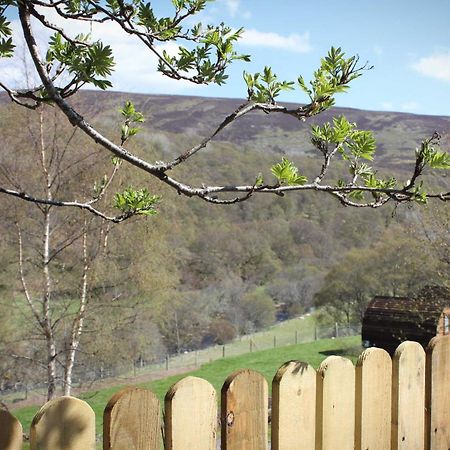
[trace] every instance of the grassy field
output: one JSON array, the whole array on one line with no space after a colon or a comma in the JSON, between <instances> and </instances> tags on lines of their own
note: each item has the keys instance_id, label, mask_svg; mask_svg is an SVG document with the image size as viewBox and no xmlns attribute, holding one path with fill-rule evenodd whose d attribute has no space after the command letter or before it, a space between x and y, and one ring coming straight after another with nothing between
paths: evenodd
<instances>
[{"instance_id":1,"label":"grassy field","mask_svg":"<svg viewBox=\"0 0 450 450\"><path fill-rule=\"evenodd\" d=\"M152 390L163 402L165 394L171 385L187 375L200 377L210 381L219 392L222 385L228 375L241 368L247 368L255 370L264 375L268 381L270 386L271 381L277 370L284 362L295 359L305 361L317 368L323 359L332 354L348 357L354 362L361 351L359 335L335 339L326 339L313 342L268 349L233 357L223 358L203 365L199 368L187 374L174 376L139 385ZM111 396L123 387L118 385L112 388L89 392L79 396L88 402L96 414L97 433L101 435L103 410ZM31 421L39 407L29 407L13 411L13 413L23 424L25 432L28 432Z\"/></svg>"}]
</instances>

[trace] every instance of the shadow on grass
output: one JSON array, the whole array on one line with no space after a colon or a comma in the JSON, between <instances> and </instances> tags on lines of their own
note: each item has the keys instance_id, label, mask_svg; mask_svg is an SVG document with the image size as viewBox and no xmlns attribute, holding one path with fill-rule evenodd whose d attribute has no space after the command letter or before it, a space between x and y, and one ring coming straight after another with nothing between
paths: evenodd
<instances>
[{"instance_id":1,"label":"shadow on grass","mask_svg":"<svg viewBox=\"0 0 450 450\"><path fill-rule=\"evenodd\" d=\"M359 357L360 354L364 351L364 347L357 345L358 346L354 346L346 348L341 348L321 351L319 353L325 356L333 356L331 355L346 357Z\"/></svg>"}]
</instances>

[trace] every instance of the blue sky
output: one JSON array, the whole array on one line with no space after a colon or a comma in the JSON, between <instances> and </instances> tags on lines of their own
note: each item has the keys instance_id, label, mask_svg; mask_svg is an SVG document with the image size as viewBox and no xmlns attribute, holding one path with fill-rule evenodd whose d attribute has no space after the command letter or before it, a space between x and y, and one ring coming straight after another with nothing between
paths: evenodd
<instances>
[{"instance_id":1,"label":"blue sky","mask_svg":"<svg viewBox=\"0 0 450 450\"><path fill-rule=\"evenodd\" d=\"M201 87L165 79L155 72L156 62L137 42L130 41L112 27L101 29L94 27L93 33L114 47L118 67L113 77L114 89L124 91L244 98L247 92L242 77L243 70L253 72L262 70L265 65L270 65L280 78L293 81L301 74L308 80L330 46L341 46L347 55L358 54L363 64L366 60L375 67L354 82L349 93L338 95L336 105L363 109L399 111L424 114L450 115L450 0L308 0L216 0L201 14L200 21L216 23L224 22L235 28L243 26L247 31L237 49L252 56L252 63L236 62L229 72L230 78L227 85ZM15 61L2 61L0 65L0 73L12 83L19 84L24 72ZM304 103L305 97L297 91L283 95L280 100ZM164 9L164 4L171 5L169 0L151 2ZM74 33L82 31L78 23L72 26ZM175 49L167 45L169 51Z\"/></svg>"},{"instance_id":2,"label":"blue sky","mask_svg":"<svg viewBox=\"0 0 450 450\"><path fill-rule=\"evenodd\" d=\"M308 79L331 45L342 47L348 55L358 53L362 62L369 61L375 68L356 81L348 93L337 96L337 105L374 110L391 110L417 113L450 115L450 0L317 0L313 1L295 0L280 0L276 2L268 0L220 0L210 10L211 17L220 17L234 26L244 26L253 37L246 43L246 38L239 48L252 54L252 64L237 64L230 73L231 77L228 87L220 89L213 88L197 93L206 95L240 97L244 90L241 75L243 69L251 71L261 70L265 64L271 65L280 77L295 80L299 73ZM301 101L305 98L298 92L283 96L284 100ZM264 33L276 33L264 39Z\"/></svg>"}]
</instances>

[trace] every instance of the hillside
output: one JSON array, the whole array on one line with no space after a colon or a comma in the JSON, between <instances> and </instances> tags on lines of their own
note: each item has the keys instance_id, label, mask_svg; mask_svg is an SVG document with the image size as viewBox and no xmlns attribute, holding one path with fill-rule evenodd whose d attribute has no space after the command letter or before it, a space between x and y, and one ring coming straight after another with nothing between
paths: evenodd
<instances>
[{"instance_id":1,"label":"hillside","mask_svg":"<svg viewBox=\"0 0 450 450\"><path fill-rule=\"evenodd\" d=\"M383 166L395 166L406 160L411 161L414 149L419 145L422 139L429 136L435 131L445 135L450 134L450 117L419 115L409 113L368 111L346 108L334 108L303 124L296 119L278 114L266 115L260 112L251 113L222 132L215 140L233 143L240 147L248 147L262 151L268 151L285 154L308 154L314 150L308 140L308 124L331 121L334 116L345 115L351 122L355 122L359 128L373 130L378 141L378 154ZM147 119L144 130L149 136L155 133L170 133L199 138L206 137L229 114L246 101L242 99L233 99L124 93L120 92L83 91L77 95L75 103L90 121L105 126L116 124L118 120L117 108L127 100L134 101L137 110L142 111ZM9 103L9 99L3 92L0 96L0 105ZM287 102L286 106L293 107L298 106Z\"/></svg>"},{"instance_id":2,"label":"hillside","mask_svg":"<svg viewBox=\"0 0 450 450\"><path fill-rule=\"evenodd\" d=\"M345 108L334 108L305 123L279 114L266 115L260 112L251 113L222 132L216 140L230 142L241 147L292 155L307 154L314 150L308 139L308 124L331 121L333 116L344 115L352 122L356 122L360 128L374 130L378 143L378 152L383 166L396 165L405 160L411 161L414 149L419 145L421 140L436 131L444 135L450 133L450 117L418 115L408 113L367 111ZM148 132L166 132L199 138L207 136L223 119L245 101L237 99L220 99L184 96L146 95L92 91L83 91L77 98L77 103L91 120L101 123L115 123L117 119L116 108L128 99L136 104L137 110L142 111L149 120L145 127ZM285 104L290 107L297 107L293 104Z\"/></svg>"},{"instance_id":3,"label":"hillside","mask_svg":"<svg viewBox=\"0 0 450 450\"><path fill-rule=\"evenodd\" d=\"M316 193L297 193L283 197L262 195L241 204L224 207L208 204L198 199L183 197L124 163L113 184L113 192L102 199L104 208L111 212L115 194L131 184L161 196L157 215L112 227L99 220L85 220L78 210L51 209L51 268L56 334L62 355L66 352L66 339L78 298L83 264L82 229L90 225L86 254L92 263L89 270L89 306L73 381L84 383L129 372L138 366L162 361L166 355L203 348L211 344L221 344L266 327L279 320L298 316L316 306L324 306L319 320L325 324L360 320L366 304L375 295L407 295L425 283L445 283L448 278L448 207L417 205L358 210L343 207L333 199ZM0 223L0 390L43 388L45 377L45 346L27 302L19 269L20 243L25 277L36 303L42 306L44 209L3 195ZM42 171L41 142L61 165L55 198L89 198L103 176L111 172L111 157L73 129L55 108L47 108L41 123L35 112L19 110L0 94L0 185L45 195L45 175ZM142 131L130 145L130 150L153 161L165 160L198 143L241 103L235 100L82 91L74 100L87 119L117 141L120 134L120 106L130 98L147 118ZM307 176L321 166L308 141L308 124L286 117L254 113L230 126L207 147L175 171L194 183L211 182L218 183L253 182L260 171L270 180L270 168L286 153ZM332 114L344 114L364 128L374 129L379 141L380 175L396 175L404 182L415 147L437 129L448 143L450 118L396 113L372 112L337 108L319 119L330 120ZM434 184L448 186L448 173L428 178ZM43 130L43 140L36 139Z\"/></svg>"}]
</instances>

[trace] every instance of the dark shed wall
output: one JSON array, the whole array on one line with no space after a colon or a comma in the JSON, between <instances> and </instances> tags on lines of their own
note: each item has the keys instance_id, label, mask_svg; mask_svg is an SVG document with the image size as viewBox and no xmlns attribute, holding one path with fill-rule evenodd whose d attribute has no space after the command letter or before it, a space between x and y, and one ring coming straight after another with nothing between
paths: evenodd
<instances>
[{"instance_id":1,"label":"dark shed wall","mask_svg":"<svg viewBox=\"0 0 450 450\"><path fill-rule=\"evenodd\" d=\"M425 347L431 338L438 334L438 325L443 316L443 310L450 306L450 298L449 291L445 288L427 288L423 289L416 298L398 297L375 297L369 305L364 316L362 326L362 341L368 341L369 345L384 348L392 354L400 343L406 340L413 340L420 343Z\"/></svg>"}]
</instances>

